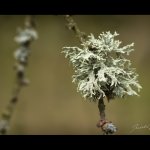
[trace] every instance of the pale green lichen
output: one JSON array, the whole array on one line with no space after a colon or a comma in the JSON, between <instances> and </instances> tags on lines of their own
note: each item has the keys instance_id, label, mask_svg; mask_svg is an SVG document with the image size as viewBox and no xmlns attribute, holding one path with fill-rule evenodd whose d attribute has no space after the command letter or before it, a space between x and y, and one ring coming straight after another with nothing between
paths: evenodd
<instances>
[{"instance_id":1,"label":"pale green lichen","mask_svg":"<svg viewBox=\"0 0 150 150\"><path fill-rule=\"evenodd\" d=\"M26 27L25 29L20 29L19 27L18 32L18 33L16 37L15 38L15 42L19 44L19 48L15 51L14 55L15 59L19 61L21 63L27 63L27 60L29 56L31 51L30 50L29 46L31 42L38 39L38 35L35 29L31 28L27 27L29 28Z\"/></svg>"},{"instance_id":2,"label":"pale green lichen","mask_svg":"<svg viewBox=\"0 0 150 150\"><path fill-rule=\"evenodd\" d=\"M123 97L126 95L138 95L135 89L139 92L142 87L139 84L137 79L138 75L135 71L135 69L130 67L131 65L130 60L126 59L125 56L131 54L129 53L135 49L131 48L134 46L134 43L126 46L121 47L121 41L114 39L118 35L115 31L114 35L109 32L103 33L98 36L97 40L92 33L89 37L88 35L88 40L81 44L82 48L76 47L63 47L63 51L66 57L70 58L70 61L73 65L75 72L73 76L73 82L78 83L78 87L77 90L82 93L83 97L91 100L95 101L103 97L103 98L107 96L108 100L117 97Z\"/></svg>"}]
</instances>

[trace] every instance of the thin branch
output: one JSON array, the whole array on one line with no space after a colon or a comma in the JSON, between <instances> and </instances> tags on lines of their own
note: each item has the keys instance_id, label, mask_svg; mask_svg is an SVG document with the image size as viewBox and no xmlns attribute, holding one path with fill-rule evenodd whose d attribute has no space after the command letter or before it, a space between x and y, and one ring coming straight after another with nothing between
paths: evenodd
<instances>
[{"instance_id":1,"label":"thin branch","mask_svg":"<svg viewBox=\"0 0 150 150\"><path fill-rule=\"evenodd\" d=\"M112 134L117 131L117 129L115 125L114 124L113 125L111 121L107 121L105 117L106 116L105 113L105 109L104 98L100 98L98 102L98 106L100 114L100 121L97 123L97 127L101 127L102 131L103 131L104 135Z\"/></svg>"},{"instance_id":2,"label":"thin branch","mask_svg":"<svg viewBox=\"0 0 150 150\"><path fill-rule=\"evenodd\" d=\"M5 109L2 113L0 124L0 134L2 135L7 134L12 116L17 104L19 99L19 95L23 87L29 83L29 82L25 75L25 68L27 67L29 54L30 54L30 46L31 42L37 38L37 34L35 30L35 25L34 16L27 16L25 20L25 26L23 30L21 29L17 30L19 31L18 36L16 36L15 41L18 43L19 47L15 52L14 55L15 55L16 63L14 66L14 68L16 72L15 83L14 88L12 92L12 97L11 97L9 102Z\"/></svg>"},{"instance_id":3,"label":"thin branch","mask_svg":"<svg viewBox=\"0 0 150 150\"><path fill-rule=\"evenodd\" d=\"M85 40L87 36L86 35L84 32L81 32L73 18L72 19L71 15L65 15L65 19L67 22L67 27L68 29L73 31L79 39L82 44Z\"/></svg>"},{"instance_id":4,"label":"thin branch","mask_svg":"<svg viewBox=\"0 0 150 150\"><path fill-rule=\"evenodd\" d=\"M117 131L115 130L117 129L111 122L106 120L105 115L105 110L104 99L102 96L98 101L98 106L100 114L100 118L101 118L97 125L97 127L101 127L101 128L105 135L106 134L111 134ZM68 29L73 31L79 39L82 44L86 39L86 37L87 37L85 33L81 32L73 18L69 15L65 15L65 20L67 21L67 25Z\"/></svg>"},{"instance_id":5,"label":"thin branch","mask_svg":"<svg viewBox=\"0 0 150 150\"><path fill-rule=\"evenodd\" d=\"M103 98L101 98L100 100L99 98L98 106L100 113L101 120L105 120L105 107Z\"/></svg>"}]
</instances>

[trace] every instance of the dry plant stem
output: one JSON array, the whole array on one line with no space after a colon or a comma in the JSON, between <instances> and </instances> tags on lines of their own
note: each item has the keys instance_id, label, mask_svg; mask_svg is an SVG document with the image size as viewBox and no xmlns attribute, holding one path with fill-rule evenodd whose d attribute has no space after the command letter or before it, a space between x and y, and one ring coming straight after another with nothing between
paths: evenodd
<instances>
[{"instance_id":1,"label":"dry plant stem","mask_svg":"<svg viewBox=\"0 0 150 150\"><path fill-rule=\"evenodd\" d=\"M11 97L9 102L5 109L2 113L0 124L0 134L3 135L7 134L7 132L9 128L10 121L12 117L13 113L15 109L15 107L19 99L19 95L21 91L23 86L27 85L27 82L25 78L25 69L27 65L28 62L24 63L22 63L18 61L17 62L14 67L14 68L16 72L16 76L14 88L12 92L12 97ZM35 28L34 16L27 16L25 22L25 28ZM27 46L28 48L30 45L30 43L28 43Z\"/></svg>"},{"instance_id":2,"label":"dry plant stem","mask_svg":"<svg viewBox=\"0 0 150 150\"><path fill-rule=\"evenodd\" d=\"M72 17L71 15L65 15L65 20L67 21L67 25L68 29L73 31L79 39L82 44L85 40L87 36L86 35L84 32L81 32L76 23Z\"/></svg>"}]
</instances>

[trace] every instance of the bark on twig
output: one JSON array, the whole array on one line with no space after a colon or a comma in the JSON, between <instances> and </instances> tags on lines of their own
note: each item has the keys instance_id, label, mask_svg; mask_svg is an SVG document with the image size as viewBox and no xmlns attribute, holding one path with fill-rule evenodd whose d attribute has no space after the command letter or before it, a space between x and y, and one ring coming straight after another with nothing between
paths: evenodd
<instances>
[{"instance_id":1,"label":"bark on twig","mask_svg":"<svg viewBox=\"0 0 150 150\"><path fill-rule=\"evenodd\" d=\"M100 119L98 123L97 122L97 127L100 127L102 130L104 135L112 134L116 132L117 130L116 126L110 121L106 120L105 115L106 117L105 113L105 109L104 98L100 98L98 102L98 106L100 114Z\"/></svg>"},{"instance_id":2,"label":"bark on twig","mask_svg":"<svg viewBox=\"0 0 150 150\"><path fill-rule=\"evenodd\" d=\"M103 98L101 98L100 100L99 98L98 104L98 108L99 108L101 120L105 120L105 107Z\"/></svg>"}]
</instances>

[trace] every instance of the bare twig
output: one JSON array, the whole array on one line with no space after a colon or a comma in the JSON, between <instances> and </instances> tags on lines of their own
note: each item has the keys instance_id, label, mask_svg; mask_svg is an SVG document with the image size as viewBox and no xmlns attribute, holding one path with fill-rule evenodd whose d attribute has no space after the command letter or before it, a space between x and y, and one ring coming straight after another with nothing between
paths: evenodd
<instances>
[{"instance_id":1,"label":"bare twig","mask_svg":"<svg viewBox=\"0 0 150 150\"><path fill-rule=\"evenodd\" d=\"M100 112L100 116L102 120L105 120L105 107L103 98L101 98L100 100L99 98L98 107Z\"/></svg>"},{"instance_id":2,"label":"bare twig","mask_svg":"<svg viewBox=\"0 0 150 150\"><path fill-rule=\"evenodd\" d=\"M101 97L98 102L98 106L100 114L100 118L101 118L99 122L97 123L97 127L101 127L102 131L103 131L104 135L110 134L114 134L112 133L116 132L117 128L113 125L111 121L107 121L105 117L105 109L104 98Z\"/></svg>"},{"instance_id":3,"label":"bare twig","mask_svg":"<svg viewBox=\"0 0 150 150\"><path fill-rule=\"evenodd\" d=\"M27 16L25 20L25 26L23 30L20 29L18 35L15 39L15 41L19 44L19 48L15 51L15 55L16 63L14 66L14 68L16 72L16 76L14 88L12 92L12 96L7 106L2 114L1 120L0 123L0 134L2 135L7 134L7 132L9 128L10 121L11 119L17 103L19 99L19 95L23 87L29 83L29 82L26 78L25 73L25 69L28 63L28 59L30 51L30 47L31 41L36 39L37 38L37 34L35 30L34 31L35 25L34 16Z\"/></svg>"},{"instance_id":4,"label":"bare twig","mask_svg":"<svg viewBox=\"0 0 150 150\"><path fill-rule=\"evenodd\" d=\"M81 32L73 18L72 19L71 15L65 15L65 20L67 21L67 25L68 29L73 31L79 39L81 43L84 42L84 41L86 38L87 37L85 33L83 32Z\"/></svg>"}]
</instances>

